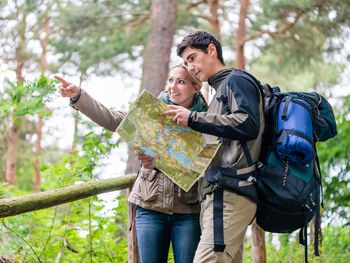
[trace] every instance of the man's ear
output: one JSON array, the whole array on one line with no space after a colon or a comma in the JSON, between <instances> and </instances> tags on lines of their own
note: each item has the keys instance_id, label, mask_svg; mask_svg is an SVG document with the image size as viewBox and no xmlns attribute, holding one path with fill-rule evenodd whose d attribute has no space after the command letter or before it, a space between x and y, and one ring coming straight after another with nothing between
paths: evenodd
<instances>
[{"instance_id":1,"label":"man's ear","mask_svg":"<svg viewBox=\"0 0 350 263\"><path fill-rule=\"evenodd\" d=\"M208 54L212 56L215 55L216 58L217 49L216 51L216 46L212 43L211 42L208 46L207 50Z\"/></svg>"}]
</instances>

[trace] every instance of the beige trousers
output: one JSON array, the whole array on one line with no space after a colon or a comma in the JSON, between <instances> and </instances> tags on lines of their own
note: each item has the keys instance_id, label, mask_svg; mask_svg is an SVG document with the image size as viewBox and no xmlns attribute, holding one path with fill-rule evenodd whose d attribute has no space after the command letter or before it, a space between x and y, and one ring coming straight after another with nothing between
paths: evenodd
<instances>
[{"instance_id":1,"label":"beige trousers","mask_svg":"<svg viewBox=\"0 0 350 263\"><path fill-rule=\"evenodd\" d=\"M220 263L238 263L242 262L243 246L243 240L248 226L254 218L256 211L256 204L247 198L228 191L224 191L223 225L224 229L224 239L226 247L224 252L214 252L213 213L213 198L214 194L207 195L201 205L201 224L202 232L200 240L193 263L211 263L215 262Z\"/></svg>"}]
</instances>

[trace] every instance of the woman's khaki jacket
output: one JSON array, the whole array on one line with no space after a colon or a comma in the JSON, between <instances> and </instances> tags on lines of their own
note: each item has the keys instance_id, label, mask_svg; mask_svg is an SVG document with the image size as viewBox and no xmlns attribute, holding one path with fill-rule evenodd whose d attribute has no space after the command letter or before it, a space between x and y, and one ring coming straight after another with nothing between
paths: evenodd
<instances>
[{"instance_id":1,"label":"woman's khaki jacket","mask_svg":"<svg viewBox=\"0 0 350 263\"><path fill-rule=\"evenodd\" d=\"M185 192L174 184L167 176L155 169L152 170L141 167L134 185L128 199L129 202L144 208L168 214L179 213L199 213L200 209L198 200L197 183L187 192ZM126 114L126 112L118 111L112 111L94 99L85 91L81 90L80 96L77 100L71 101L71 106L85 115L99 125L109 130L114 132Z\"/></svg>"}]
</instances>

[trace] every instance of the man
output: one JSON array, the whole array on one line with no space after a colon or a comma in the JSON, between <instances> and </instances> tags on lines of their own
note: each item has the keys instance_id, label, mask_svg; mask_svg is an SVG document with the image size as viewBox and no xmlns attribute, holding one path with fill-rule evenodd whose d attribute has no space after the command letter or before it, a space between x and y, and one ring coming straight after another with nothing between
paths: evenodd
<instances>
[{"instance_id":1,"label":"man","mask_svg":"<svg viewBox=\"0 0 350 263\"><path fill-rule=\"evenodd\" d=\"M255 78L243 72L226 68L223 60L221 44L215 37L205 32L199 31L194 33L187 35L177 47L177 53L184 61L190 71L202 81L208 81L209 85L216 90L216 92L207 112L191 112L184 107L171 105L163 114L173 116L173 120L179 125L186 126L204 134L208 142L220 139L222 144L210 167L231 167L239 171L243 171L253 167L258 159L264 125L262 99ZM201 239L196 252L194 262L242 262L243 240L247 228L254 218L256 211L256 205L251 199L231 191L226 190L209 183L204 177L200 184L201 202L201 222L202 232ZM227 102L231 111L229 114L221 96L221 89L227 89Z\"/></svg>"}]
</instances>

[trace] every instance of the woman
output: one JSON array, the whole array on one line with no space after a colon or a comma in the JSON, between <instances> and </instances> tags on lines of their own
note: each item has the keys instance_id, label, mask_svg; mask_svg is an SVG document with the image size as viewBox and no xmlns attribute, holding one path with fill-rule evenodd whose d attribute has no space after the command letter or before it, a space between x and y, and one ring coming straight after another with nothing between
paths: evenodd
<instances>
[{"instance_id":1,"label":"woman","mask_svg":"<svg viewBox=\"0 0 350 263\"><path fill-rule=\"evenodd\" d=\"M138 173L137 179L129 196L128 201L134 204L136 208L135 225L141 263L166 263L171 240L175 261L181 263L192 263L200 236L199 214L200 210L196 183L187 193L176 186L172 181L153 166L150 158L140 154L139 159L148 160L148 165L146 161ZM159 99L168 104L180 105L194 111L203 111L207 110L207 105L200 92L201 82L190 73L184 65L176 65L170 71L166 90L159 95ZM119 111L110 111L91 97L83 90L57 76L55 78L61 82L60 92L62 96L71 98L71 105L101 126L112 131L116 130L126 113Z\"/></svg>"}]
</instances>

